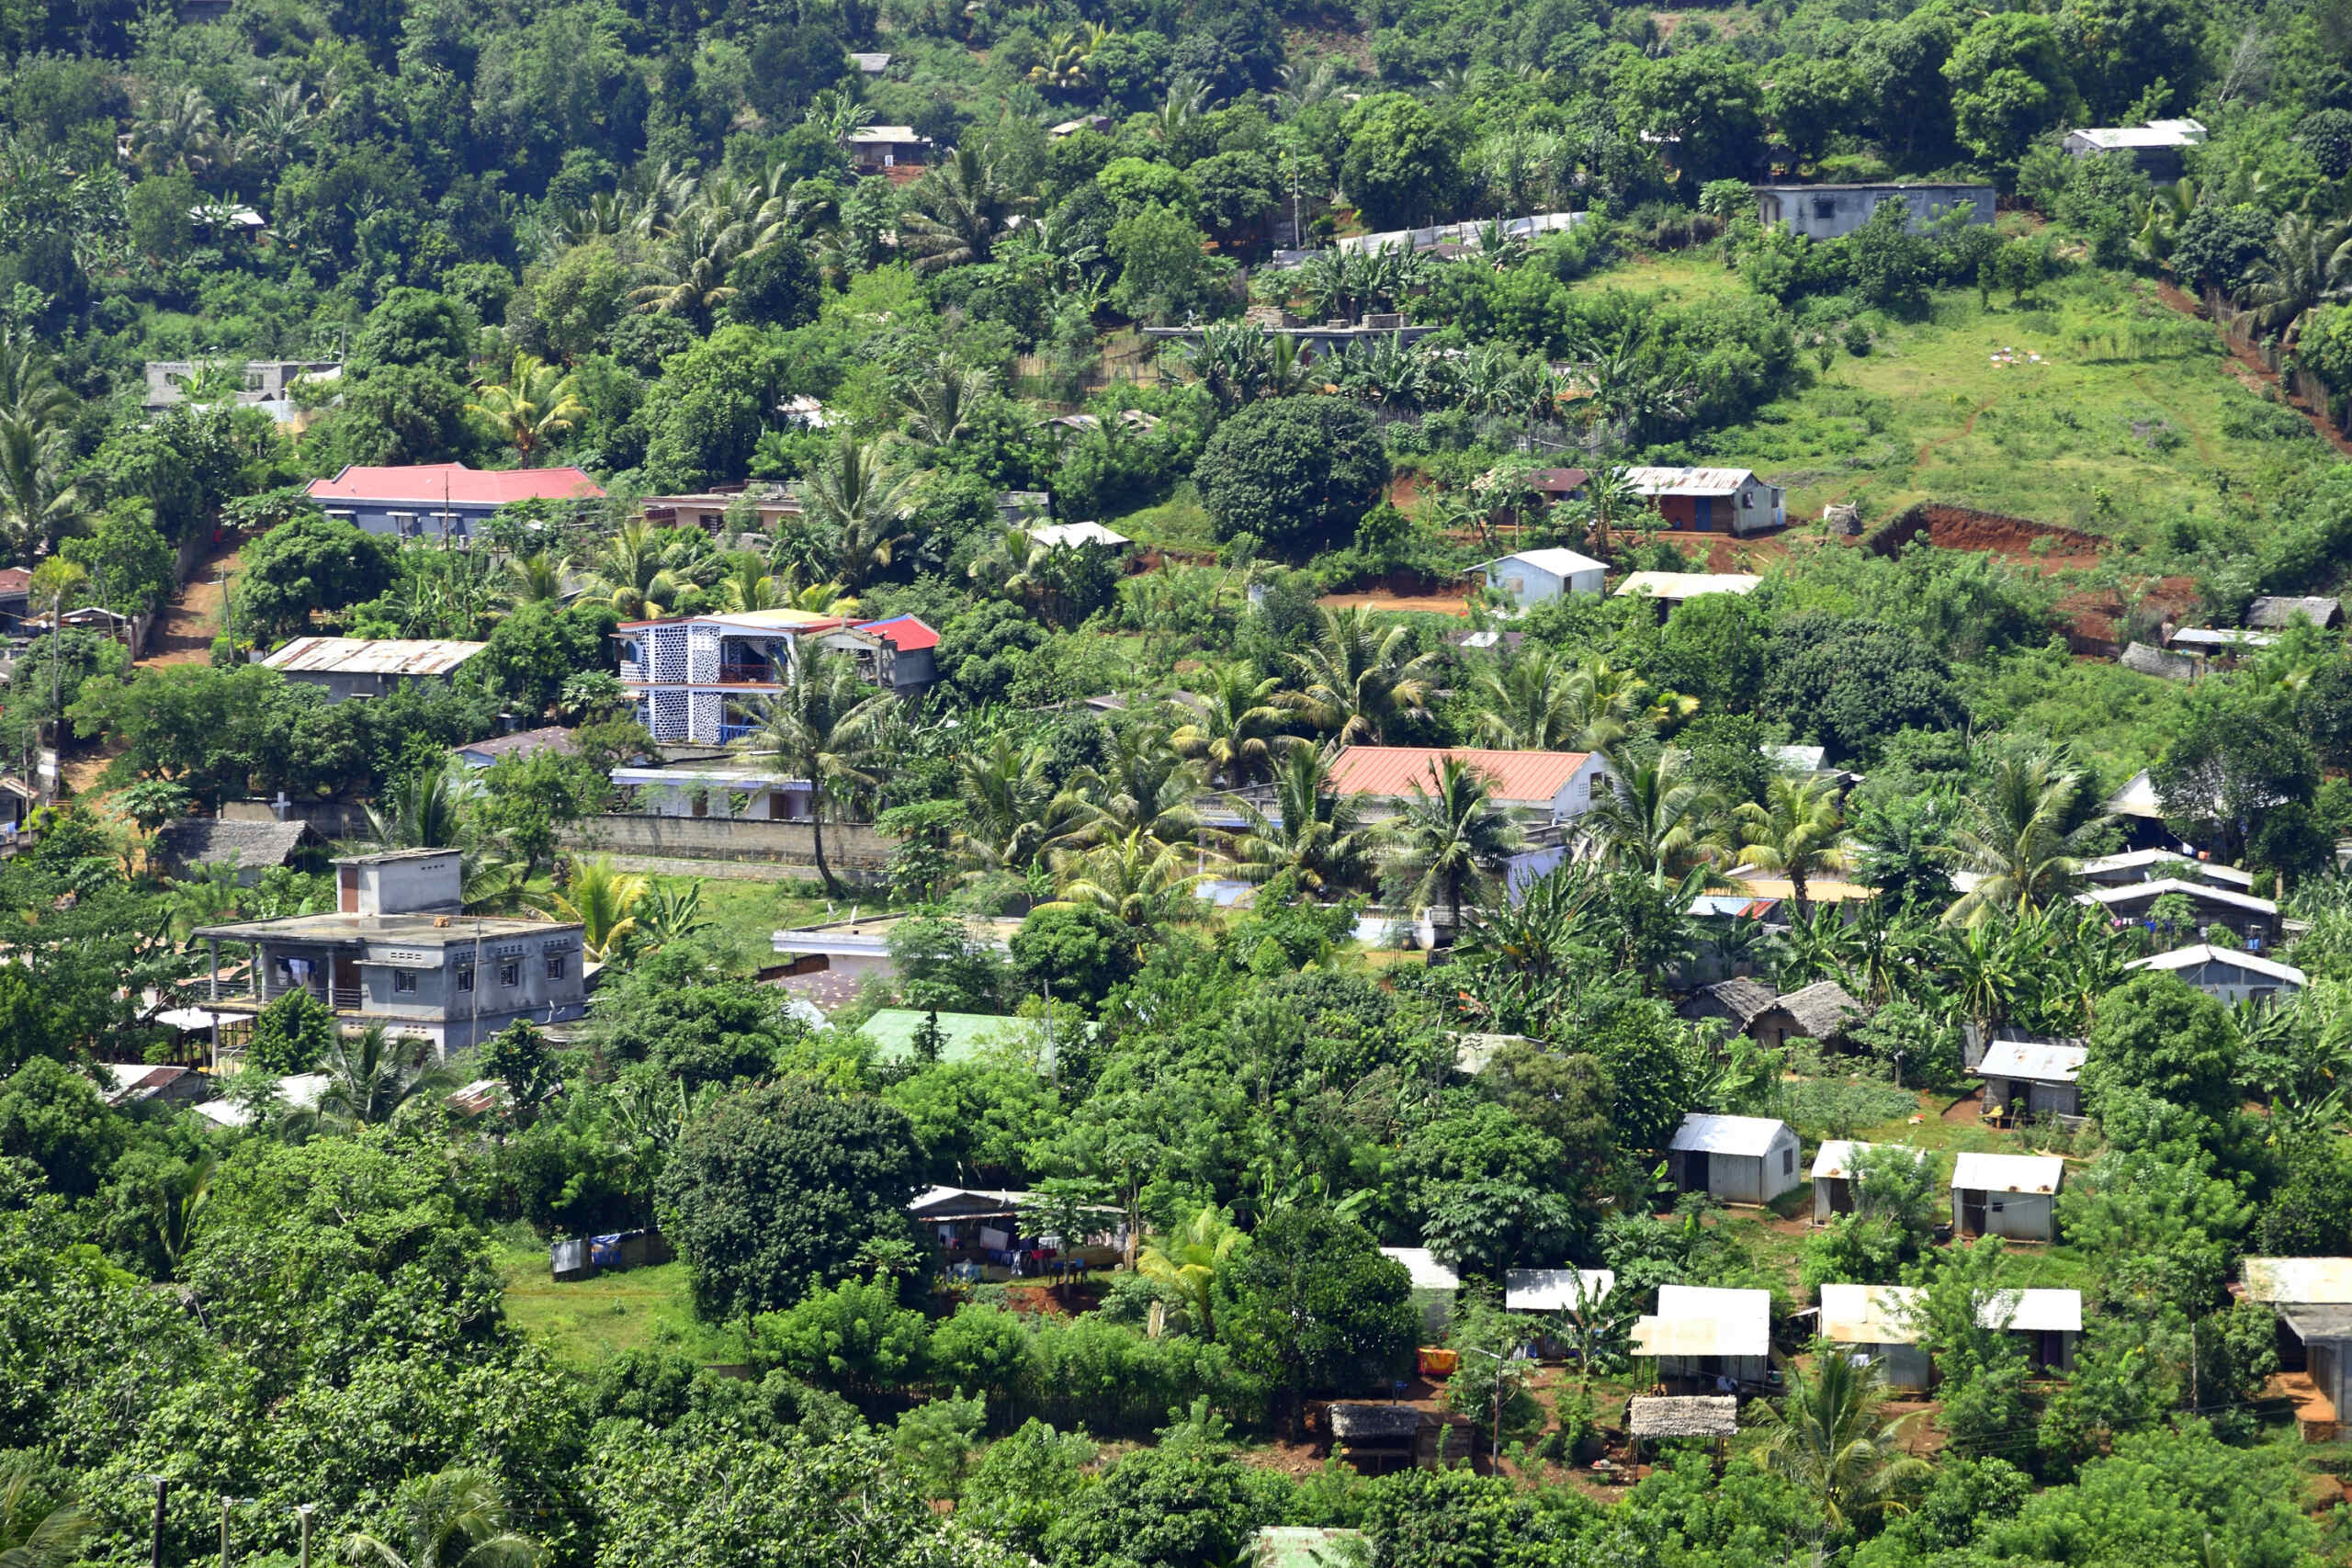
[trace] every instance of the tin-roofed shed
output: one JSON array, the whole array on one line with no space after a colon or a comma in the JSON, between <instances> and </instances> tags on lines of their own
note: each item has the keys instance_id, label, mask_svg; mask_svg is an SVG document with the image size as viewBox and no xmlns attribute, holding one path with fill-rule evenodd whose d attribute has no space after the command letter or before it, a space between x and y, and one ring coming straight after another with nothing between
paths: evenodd
<instances>
[{"instance_id":1,"label":"tin-roofed shed","mask_svg":"<svg viewBox=\"0 0 2352 1568\"><path fill-rule=\"evenodd\" d=\"M1660 1378L1688 1378L1759 1387L1768 1381L1770 1353L1770 1296L1769 1291L1666 1285L1659 1288L1657 1313L1636 1320L1631 1345L1634 1355L1657 1357Z\"/></svg>"},{"instance_id":2,"label":"tin-roofed shed","mask_svg":"<svg viewBox=\"0 0 2352 1568\"><path fill-rule=\"evenodd\" d=\"M1726 1203L1764 1204L1797 1185L1798 1135L1785 1122L1770 1118L1712 1115L1694 1112L1687 1114L1669 1145L1669 1166L1677 1183L1686 1190L1705 1190Z\"/></svg>"},{"instance_id":3,"label":"tin-roofed shed","mask_svg":"<svg viewBox=\"0 0 2352 1568\"><path fill-rule=\"evenodd\" d=\"M2064 1161L2057 1156L2010 1156L1970 1152L1957 1156L1951 1186L1955 1235L1962 1236L1995 1235L2017 1240L2051 1241L2056 1238L2054 1206L2064 1174Z\"/></svg>"}]
</instances>

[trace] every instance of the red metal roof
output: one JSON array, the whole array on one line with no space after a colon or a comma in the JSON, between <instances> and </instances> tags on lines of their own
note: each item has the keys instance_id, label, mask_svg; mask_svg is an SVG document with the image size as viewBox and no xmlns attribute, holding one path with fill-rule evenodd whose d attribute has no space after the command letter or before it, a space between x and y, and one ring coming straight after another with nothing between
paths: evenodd
<instances>
[{"instance_id":1,"label":"red metal roof","mask_svg":"<svg viewBox=\"0 0 2352 1568\"><path fill-rule=\"evenodd\" d=\"M315 479L308 486L308 495L316 500L385 502L421 505L443 502L498 506L531 499L601 499L606 492L583 470L575 467L504 470L476 470L459 463L388 467L347 466L333 479Z\"/></svg>"},{"instance_id":2,"label":"red metal roof","mask_svg":"<svg viewBox=\"0 0 2352 1568\"><path fill-rule=\"evenodd\" d=\"M940 640L939 633L914 615L910 615L858 626L855 629L876 634L900 652L914 651L935 648Z\"/></svg>"},{"instance_id":3,"label":"red metal roof","mask_svg":"<svg viewBox=\"0 0 2352 1568\"><path fill-rule=\"evenodd\" d=\"M1351 746L1341 749L1329 769L1330 785L1339 793L1394 797L1407 795L1414 785L1433 791L1439 764L1450 756L1485 775L1494 798L1507 802L1552 802L1589 759L1589 753L1465 749Z\"/></svg>"},{"instance_id":4,"label":"red metal roof","mask_svg":"<svg viewBox=\"0 0 2352 1568\"><path fill-rule=\"evenodd\" d=\"M20 596L28 592L31 573L28 570L20 568L0 569L0 596Z\"/></svg>"}]
</instances>

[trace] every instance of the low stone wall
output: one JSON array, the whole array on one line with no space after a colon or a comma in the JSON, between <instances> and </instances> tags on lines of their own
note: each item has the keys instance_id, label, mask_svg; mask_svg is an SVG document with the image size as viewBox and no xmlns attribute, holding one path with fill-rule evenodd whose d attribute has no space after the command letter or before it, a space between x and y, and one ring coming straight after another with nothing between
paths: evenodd
<instances>
[{"instance_id":1,"label":"low stone wall","mask_svg":"<svg viewBox=\"0 0 2352 1568\"><path fill-rule=\"evenodd\" d=\"M815 868L812 828L806 822L721 819L646 814L618 814L592 819L563 835L566 845L585 852L727 861L752 861ZM881 834L869 825L828 822L824 830L826 859L832 871L847 880L878 882L899 840Z\"/></svg>"}]
</instances>

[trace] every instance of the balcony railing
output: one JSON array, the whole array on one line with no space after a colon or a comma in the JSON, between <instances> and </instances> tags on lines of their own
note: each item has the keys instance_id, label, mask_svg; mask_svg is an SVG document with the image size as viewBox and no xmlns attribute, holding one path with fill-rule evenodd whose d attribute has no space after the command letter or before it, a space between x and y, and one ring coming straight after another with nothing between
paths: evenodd
<instances>
[{"instance_id":1,"label":"balcony railing","mask_svg":"<svg viewBox=\"0 0 2352 1568\"><path fill-rule=\"evenodd\" d=\"M728 721L720 724L718 728L718 739L722 744L747 738L758 732L759 726L748 722Z\"/></svg>"},{"instance_id":2,"label":"balcony railing","mask_svg":"<svg viewBox=\"0 0 2352 1568\"><path fill-rule=\"evenodd\" d=\"M718 680L723 683L778 684L778 678L774 665L763 660L755 662L724 662L719 667Z\"/></svg>"}]
</instances>

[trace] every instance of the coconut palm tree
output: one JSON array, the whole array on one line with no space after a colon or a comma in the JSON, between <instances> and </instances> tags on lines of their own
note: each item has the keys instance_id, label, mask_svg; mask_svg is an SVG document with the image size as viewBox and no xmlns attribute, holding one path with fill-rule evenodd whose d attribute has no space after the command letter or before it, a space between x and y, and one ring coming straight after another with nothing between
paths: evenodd
<instances>
[{"instance_id":1,"label":"coconut palm tree","mask_svg":"<svg viewBox=\"0 0 2352 1568\"><path fill-rule=\"evenodd\" d=\"M37 1488L40 1461L37 1455L21 1451L0 1474L0 1568L67 1568L81 1558L81 1547L96 1529L96 1520L74 1503L43 1508Z\"/></svg>"},{"instance_id":2,"label":"coconut palm tree","mask_svg":"<svg viewBox=\"0 0 2352 1568\"><path fill-rule=\"evenodd\" d=\"M828 892L838 896L840 886L825 858L822 826L829 800L845 790L874 785L878 781L870 769L877 756L883 726L895 705L893 695L866 685L847 656L817 647L803 649L796 643L797 656L777 694L757 699L752 732L736 744L748 753L773 757L786 775L808 781L813 788L810 811L813 859Z\"/></svg>"},{"instance_id":3,"label":"coconut palm tree","mask_svg":"<svg viewBox=\"0 0 2352 1568\"><path fill-rule=\"evenodd\" d=\"M565 886L549 900L552 911L561 919L582 924L583 947L589 957L601 963L612 959L638 929L636 912L650 892L651 884L645 875L618 870L609 857L573 862Z\"/></svg>"},{"instance_id":4,"label":"coconut palm tree","mask_svg":"<svg viewBox=\"0 0 2352 1568\"><path fill-rule=\"evenodd\" d=\"M17 417L28 421L37 428L53 427L66 422L75 400L56 377L53 358L33 335L13 326L0 330L0 417Z\"/></svg>"},{"instance_id":5,"label":"coconut palm tree","mask_svg":"<svg viewBox=\"0 0 2352 1568\"><path fill-rule=\"evenodd\" d=\"M78 526L87 512L77 486L65 478L73 456L69 433L37 417L18 412L0 411L0 548L19 560Z\"/></svg>"},{"instance_id":6,"label":"coconut palm tree","mask_svg":"<svg viewBox=\"0 0 2352 1568\"><path fill-rule=\"evenodd\" d=\"M1305 653L1291 656L1298 685L1277 694L1278 703L1297 712L1343 744L1381 743L1385 728L1398 718L1424 718L1437 657L1432 653L1408 654L1408 633L1401 624L1382 629L1368 604L1340 611L1325 607L1315 641Z\"/></svg>"},{"instance_id":7,"label":"coconut palm tree","mask_svg":"<svg viewBox=\"0 0 2352 1568\"><path fill-rule=\"evenodd\" d=\"M765 562L756 555L740 552L729 555L727 569L715 586L718 607L727 614L740 614L784 607L789 595L786 582L768 572Z\"/></svg>"},{"instance_id":8,"label":"coconut palm tree","mask_svg":"<svg viewBox=\"0 0 2352 1568\"><path fill-rule=\"evenodd\" d=\"M1138 957L1150 928L1199 916L1206 908L1193 892L1202 879L1186 851L1157 841L1139 829L1080 852L1064 852L1056 859L1057 897L1047 908L1092 908L1102 909L1138 933Z\"/></svg>"},{"instance_id":9,"label":"coconut palm tree","mask_svg":"<svg viewBox=\"0 0 2352 1568\"><path fill-rule=\"evenodd\" d=\"M381 807L373 804L366 808L370 838L379 844L396 849L444 848L459 846L470 840L470 811L480 794L479 780L461 763L452 760L441 768L413 772L390 790Z\"/></svg>"},{"instance_id":10,"label":"coconut palm tree","mask_svg":"<svg viewBox=\"0 0 2352 1568\"><path fill-rule=\"evenodd\" d=\"M505 579L503 594L507 603L514 605L539 603L560 604L564 596L569 558L558 553L543 549L526 555L507 557L502 565Z\"/></svg>"},{"instance_id":11,"label":"coconut palm tree","mask_svg":"<svg viewBox=\"0 0 2352 1568\"><path fill-rule=\"evenodd\" d=\"M458 1086L455 1074L436 1066L433 1043L418 1036L393 1040L381 1023L369 1026L358 1036L338 1035L328 1049L321 1066L328 1080L316 1105L315 1121L321 1126L347 1128L384 1125L409 1104L421 1104Z\"/></svg>"},{"instance_id":12,"label":"coconut palm tree","mask_svg":"<svg viewBox=\"0 0 2352 1568\"><path fill-rule=\"evenodd\" d=\"M639 265L646 281L630 294L638 311L684 316L706 324L713 312L739 291L725 281L731 265L749 249L742 226L696 206L689 206L663 231L654 258Z\"/></svg>"},{"instance_id":13,"label":"coconut palm tree","mask_svg":"<svg viewBox=\"0 0 2352 1568\"><path fill-rule=\"evenodd\" d=\"M1000 730L986 746L958 758L958 795L967 810L966 822L954 838L956 850L978 869L1021 870L1073 844L1088 824L1081 803L1069 792L1057 791L1047 779L1048 754L1041 743L1016 744L1010 735Z\"/></svg>"},{"instance_id":14,"label":"coconut palm tree","mask_svg":"<svg viewBox=\"0 0 2352 1568\"><path fill-rule=\"evenodd\" d=\"M649 618L665 614L707 571L706 561L678 536L640 519L633 519L622 525L586 564L584 589L594 598L609 602L626 619Z\"/></svg>"},{"instance_id":15,"label":"coconut palm tree","mask_svg":"<svg viewBox=\"0 0 2352 1568\"><path fill-rule=\"evenodd\" d=\"M1376 844L1374 835L1366 829L1355 798L1332 790L1329 778L1329 752L1310 743L1294 741L1283 749L1273 774L1274 813L1270 816L1249 802L1238 803L1243 825L1230 835L1231 852L1241 878L1261 883L1288 874L1303 891L1318 896L1351 891L1369 883Z\"/></svg>"},{"instance_id":16,"label":"coconut palm tree","mask_svg":"<svg viewBox=\"0 0 2352 1568\"><path fill-rule=\"evenodd\" d=\"M801 486L800 494L807 517L829 532L835 541L836 580L853 591L863 590L876 570L888 567L897 547L910 538L902 525L912 506L920 477L899 468L881 443L859 441L846 429L832 450L818 460Z\"/></svg>"},{"instance_id":17,"label":"coconut palm tree","mask_svg":"<svg viewBox=\"0 0 2352 1568\"><path fill-rule=\"evenodd\" d=\"M403 1481L393 1495L392 1514L399 1529L393 1540L356 1532L342 1541L341 1556L353 1568L536 1568L543 1554L538 1544L516 1528L516 1517L504 1501L495 1478L485 1472L459 1466Z\"/></svg>"},{"instance_id":18,"label":"coconut palm tree","mask_svg":"<svg viewBox=\"0 0 2352 1568\"><path fill-rule=\"evenodd\" d=\"M1243 1234L1218 1208L1204 1207L1187 1224L1145 1246L1136 1258L1136 1271L1144 1277L1173 1288L1184 1296L1193 1333L1204 1341L1214 1338L1214 1285L1216 1275L1241 1240Z\"/></svg>"},{"instance_id":19,"label":"coconut palm tree","mask_svg":"<svg viewBox=\"0 0 2352 1568\"><path fill-rule=\"evenodd\" d=\"M1510 660L1490 664L1479 671L1474 686L1482 706L1477 721L1480 738L1491 746L1511 750L1608 750L1623 739L1623 728L1611 728L1599 742L1593 737L1589 681L1579 691L1577 666L1544 646L1529 645Z\"/></svg>"},{"instance_id":20,"label":"coconut palm tree","mask_svg":"<svg viewBox=\"0 0 2352 1568\"><path fill-rule=\"evenodd\" d=\"M530 354L517 352L503 384L482 383L478 387L478 400L467 405L469 412L479 414L497 428L503 439L514 447L525 468L533 467L544 446L555 438L570 434L588 411L572 376Z\"/></svg>"},{"instance_id":21,"label":"coconut palm tree","mask_svg":"<svg viewBox=\"0 0 2352 1568\"><path fill-rule=\"evenodd\" d=\"M902 400L905 438L930 452L947 446L970 432L972 415L995 381L987 370L963 367L943 354L918 379Z\"/></svg>"},{"instance_id":22,"label":"coconut palm tree","mask_svg":"<svg viewBox=\"0 0 2352 1568\"><path fill-rule=\"evenodd\" d=\"M1608 863L1644 873L1657 881L1677 880L1710 863L1725 845L1719 820L1724 806L1718 794L1690 775L1689 753L1669 748L1625 774L1614 788L1596 790L1593 805L1581 825Z\"/></svg>"},{"instance_id":23,"label":"coconut palm tree","mask_svg":"<svg viewBox=\"0 0 2352 1568\"><path fill-rule=\"evenodd\" d=\"M1770 1469L1812 1494L1820 1504L1830 1533L1841 1536L1889 1512L1903 1510L1902 1493L1932 1474L1928 1462L1901 1449L1901 1439L1916 1415L1885 1424L1879 1414L1886 1393L1883 1369L1875 1362L1858 1365L1854 1357L1826 1353L1815 1358L1812 1370L1791 1369L1789 1392L1777 1406L1760 1401L1753 1407L1768 1435L1763 1459Z\"/></svg>"},{"instance_id":24,"label":"coconut palm tree","mask_svg":"<svg viewBox=\"0 0 2352 1568\"><path fill-rule=\"evenodd\" d=\"M953 157L932 170L910 192L909 207L900 218L900 233L915 256L917 271L933 272L954 266L989 261L994 246L1008 232L1012 219L1035 209L1035 198L1016 194L975 145L959 146Z\"/></svg>"},{"instance_id":25,"label":"coconut palm tree","mask_svg":"<svg viewBox=\"0 0 2352 1568\"><path fill-rule=\"evenodd\" d=\"M1958 869L1973 873L1978 880L1945 914L1949 923L1972 923L2002 910L2019 916L2060 903L2079 889L2084 841L2106 822L2104 815L2084 811L2086 777L2045 751L2002 760L1983 792L1967 799L1947 853Z\"/></svg>"},{"instance_id":26,"label":"coconut palm tree","mask_svg":"<svg viewBox=\"0 0 2352 1568\"><path fill-rule=\"evenodd\" d=\"M2352 222L2322 220L2299 211L2281 218L2268 252L2249 268L2248 299L2264 332L2287 333L2290 339L2308 310L2345 295L2352 276Z\"/></svg>"},{"instance_id":27,"label":"coconut palm tree","mask_svg":"<svg viewBox=\"0 0 2352 1568\"><path fill-rule=\"evenodd\" d=\"M1079 797L1087 839L1095 843L1110 842L1138 832L1153 847L1192 843L1199 828L1193 803L1204 783L1201 765L1182 756L1157 725L1140 724L1114 734L1110 756L1102 763L1080 769L1072 778L1072 793Z\"/></svg>"},{"instance_id":28,"label":"coconut palm tree","mask_svg":"<svg viewBox=\"0 0 2352 1568\"><path fill-rule=\"evenodd\" d=\"M1213 783L1245 786L1269 772L1283 715L1272 700L1281 684L1278 677L1261 677L1255 663L1244 659L1214 668L1205 691L1178 694L1174 699L1193 715L1170 735L1170 742L1180 755L1206 762Z\"/></svg>"},{"instance_id":29,"label":"coconut palm tree","mask_svg":"<svg viewBox=\"0 0 2352 1568\"><path fill-rule=\"evenodd\" d=\"M210 166L222 146L217 114L201 87L189 82L174 90L160 88L132 126L131 143L138 164L152 173L198 172Z\"/></svg>"},{"instance_id":30,"label":"coconut palm tree","mask_svg":"<svg viewBox=\"0 0 2352 1568\"><path fill-rule=\"evenodd\" d=\"M1747 859L1761 869L1781 874L1790 880L1799 913L1810 915L1809 884L1816 876L1846 870L1851 863L1834 780L1825 774L1798 779L1782 773L1770 780L1764 802L1742 802L1734 814Z\"/></svg>"},{"instance_id":31,"label":"coconut palm tree","mask_svg":"<svg viewBox=\"0 0 2352 1568\"><path fill-rule=\"evenodd\" d=\"M1446 756L1438 762L1431 788L1411 784L1401 815L1381 833L1393 853L1392 876L1408 906L1446 908L1449 917L1444 942L1462 929L1462 907L1487 891L1506 857L1520 846L1521 831L1491 796L1486 776L1454 758Z\"/></svg>"}]
</instances>

